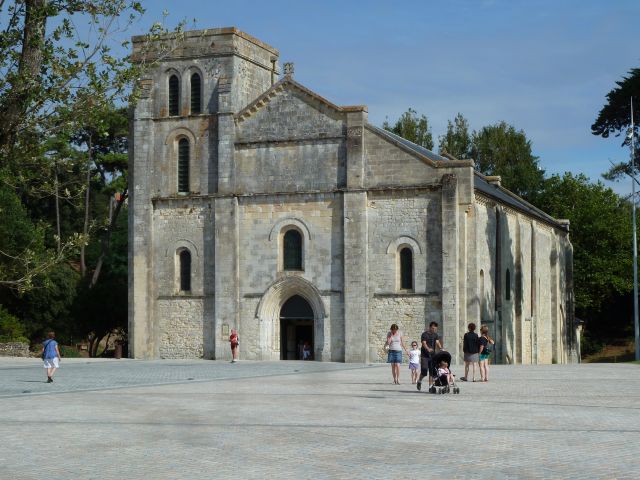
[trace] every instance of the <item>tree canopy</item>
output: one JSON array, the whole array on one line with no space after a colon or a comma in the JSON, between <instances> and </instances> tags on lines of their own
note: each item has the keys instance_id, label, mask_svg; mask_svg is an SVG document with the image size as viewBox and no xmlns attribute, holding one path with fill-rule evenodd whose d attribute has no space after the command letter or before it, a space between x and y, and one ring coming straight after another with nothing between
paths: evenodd
<instances>
[{"instance_id":1,"label":"tree canopy","mask_svg":"<svg viewBox=\"0 0 640 480\"><path fill-rule=\"evenodd\" d=\"M545 180L543 188L539 196L539 206L556 218L565 218L570 220L570 232L574 253L575 303L578 316L586 315L591 316L600 314L607 299L627 294L632 287L632 260L630 249L632 239L631 210L630 204L622 199L611 189L605 186L600 182L592 183L583 174L575 175L566 172L563 176L555 175Z\"/></svg>"},{"instance_id":2,"label":"tree canopy","mask_svg":"<svg viewBox=\"0 0 640 480\"><path fill-rule=\"evenodd\" d=\"M533 203L542 186L544 178L544 172L538 164L538 157L533 155L531 142L522 130L517 130L512 126L503 121L483 128L473 133L472 138L470 156L476 163L476 169L486 175L498 175L502 177L502 184L511 191Z\"/></svg>"},{"instance_id":3,"label":"tree canopy","mask_svg":"<svg viewBox=\"0 0 640 480\"><path fill-rule=\"evenodd\" d=\"M616 82L617 87L613 88L606 96L607 102L600 111L596 120L591 128L593 134L607 138L611 133L616 136L625 135L623 145L628 145L629 140L626 136L627 130L631 124L631 114L630 101L633 96L634 100L634 114L636 125L640 120L640 68L634 68L629 71L627 76L623 77L621 81Z\"/></svg>"},{"instance_id":4,"label":"tree canopy","mask_svg":"<svg viewBox=\"0 0 640 480\"><path fill-rule=\"evenodd\" d=\"M640 123L640 69L636 68L629 71L627 76L620 81L616 82L617 87L611 90L606 96L607 102L600 111L596 120L591 128L593 134L607 138L612 134L617 137L624 135L622 146L630 146L630 137L627 133L631 126L631 98L633 98L633 110L635 126L634 131L637 146L638 142L638 123ZM627 174L632 174L630 160L616 163L602 176L609 180L616 180ZM636 170L640 169L640 155L636 148L635 157Z\"/></svg>"},{"instance_id":5,"label":"tree canopy","mask_svg":"<svg viewBox=\"0 0 640 480\"><path fill-rule=\"evenodd\" d=\"M127 243L126 205L127 195L127 145L128 123L125 105L136 100L135 80L148 65L130 62L128 56L118 56L113 52L121 48L128 49L129 26L144 13L141 2L132 0L0 0L0 211L3 221L0 225L0 307L3 320L0 335L38 339L44 328L55 328L61 341L69 341L71 336L89 338L97 345L102 337L126 325ZM143 49L152 48L157 62L182 40L182 21L171 34L157 21L147 34ZM20 322L20 328L14 328L15 318Z\"/></svg>"},{"instance_id":6,"label":"tree canopy","mask_svg":"<svg viewBox=\"0 0 640 480\"><path fill-rule=\"evenodd\" d=\"M447 126L447 130L445 134L439 138L439 153L447 153L459 159L466 159L471 157L472 137L469 128L469 124L466 118L459 112L453 122L449 119Z\"/></svg>"},{"instance_id":7,"label":"tree canopy","mask_svg":"<svg viewBox=\"0 0 640 480\"><path fill-rule=\"evenodd\" d=\"M433 151L434 144L430 126L427 117L423 115L418 116L417 112L410 108L403 113L392 127L386 119L383 124L383 128L416 144Z\"/></svg>"}]
</instances>

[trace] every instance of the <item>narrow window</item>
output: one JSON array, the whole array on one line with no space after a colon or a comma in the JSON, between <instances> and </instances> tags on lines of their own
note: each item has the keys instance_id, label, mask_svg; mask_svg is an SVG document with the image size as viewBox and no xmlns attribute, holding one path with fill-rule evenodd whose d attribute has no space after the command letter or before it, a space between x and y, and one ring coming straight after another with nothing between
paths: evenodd
<instances>
[{"instance_id":1,"label":"narrow window","mask_svg":"<svg viewBox=\"0 0 640 480\"><path fill-rule=\"evenodd\" d=\"M169 116L175 116L179 115L180 105L180 89L179 80L176 75L172 75L169 79Z\"/></svg>"},{"instance_id":2,"label":"narrow window","mask_svg":"<svg viewBox=\"0 0 640 480\"><path fill-rule=\"evenodd\" d=\"M179 139L178 148L178 193L189 193L189 169L190 147L189 142L186 138Z\"/></svg>"},{"instance_id":3,"label":"narrow window","mask_svg":"<svg viewBox=\"0 0 640 480\"><path fill-rule=\"evenodd\" d=\"M510 272L508 268L506 271L505 288L505 292L506 300L510 300L511 292L511 285Z\"/></svg>"},{"instance_id":4,"label":"narrow window","mask_svg":"<svg viewBox=\"0 0 640 480\"><path fill-rule=\"evenodd\" d=\"M297 230L291 229L285 233L283 241L283 264L284 270L302 270L302 236Z\"/></svg>"},{"instance_id":5,"label":"narrow window","mask_svg":"<svg viewBox=\"0 0 640 480\"><path fill-rule=\"evenodd\" d=\"M189 250L183 250L179 252L180 274L180 291L185 292L191 291L191 256Z\"/></svg>"},{"instance_id":6,"label":"narrow window","mask_svg":"<svg viewBox=\"0 0 640 480\"><path fill-rule=\"evenodd\" d=\"M191 77L191 114L197 114L201 113L201 78L198 73L194 73Z\"/></svg>"},{"instance_id":7,"label":"narrow window","mask_svg":"<svg viewBox=\"0 0 640 480\"><path fill-rule=\"evenodd\" d=\"M413 290L413 265L412 250L407 247L401 249L400 254L400 288L404 290Z\"/></svg>"}]
</instances>

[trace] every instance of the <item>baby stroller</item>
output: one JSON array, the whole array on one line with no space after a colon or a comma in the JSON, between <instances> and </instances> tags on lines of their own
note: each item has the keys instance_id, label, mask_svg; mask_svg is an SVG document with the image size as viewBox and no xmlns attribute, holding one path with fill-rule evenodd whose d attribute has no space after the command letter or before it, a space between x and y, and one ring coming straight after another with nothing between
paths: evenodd
<instances>
[{"instance_id":1,"label":"baby stroller","mask_svg":"<svg viewBox=\"0 0 640 480\"><path fill-rule=\"evenodd\" d=\"M449 352L442 350L434 355L431 359L429 366L430 374L434 380L434 384L429 389L429 393L436 394L443 394L447 393L460 394L460 389L455 384L454 380L449 384L446 379L440 379L437 375L438 365L444 360L450 367L451 363L451 355Z\"/></svg>"}]
</instances>

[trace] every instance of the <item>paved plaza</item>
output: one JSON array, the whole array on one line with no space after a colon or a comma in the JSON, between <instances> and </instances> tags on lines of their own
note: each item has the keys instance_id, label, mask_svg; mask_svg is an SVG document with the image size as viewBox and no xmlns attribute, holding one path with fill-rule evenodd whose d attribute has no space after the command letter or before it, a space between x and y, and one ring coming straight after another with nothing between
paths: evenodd
<instances>
[{"instance_id":1,"label":"paved plaza","mask_svg":"<svg viewBox=\"0 0 640 480\"><path fill-rule=\"evenodd\" d=\"M254 479L433 478L577 478L638 479L640 470L640 366L625 364L522 366L493 366L489 383L460 383L461 395L433 395L418 391L410 384L407 367L403 364L400 386L392 384L389 366L306 362L151 361L64 359L53 384L48 385L38 359L0 359L0 479ZM452 370L461 377L461 366Z\"/></svg>"}]
</instances>

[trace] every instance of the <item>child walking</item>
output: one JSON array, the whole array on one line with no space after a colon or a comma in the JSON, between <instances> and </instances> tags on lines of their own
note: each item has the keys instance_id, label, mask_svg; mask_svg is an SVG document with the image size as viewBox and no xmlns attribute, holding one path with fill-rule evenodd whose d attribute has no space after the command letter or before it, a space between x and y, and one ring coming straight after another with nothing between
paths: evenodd
<instances>
[{"instance_id":1,"label":"child walking","mask_svg":"<svg viewBox=\"0 0 640 480\"><path fill-rule=\"evenodd\" d=\"M420 358L421 352L416 341L411 342L411 349L408 353L409 357L409 368L411 375L412 384L416 384L418 377L420 369Z\"/></svg>"}]
</instances>

